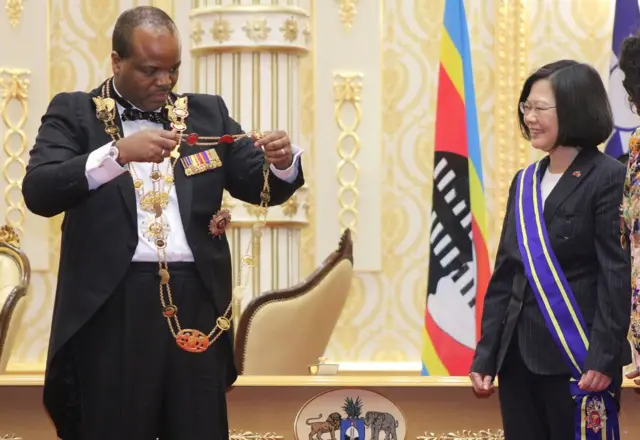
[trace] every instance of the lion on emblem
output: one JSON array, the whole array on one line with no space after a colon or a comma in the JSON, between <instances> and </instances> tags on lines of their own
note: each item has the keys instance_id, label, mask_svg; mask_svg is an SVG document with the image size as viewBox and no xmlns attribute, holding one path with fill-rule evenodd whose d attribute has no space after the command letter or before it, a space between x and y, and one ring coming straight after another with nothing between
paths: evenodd
<instances>
[{"instance_id":1,"label":"lion on emblem","mask_svg":"<svg viewBox=\"0 0 640 440\"><path fill-rule=\"evenodd\" d=\"M310 418L306 420L306 424L310 426L309 440L313 440L314 435L317 440L322 440L322 434L329 433L331 437L331 440L335 440L335 431L339 430L342 418L338 412L333 412L327 417L325 421L320 421L324 415L320 414L317 418Z\"/></svg>"}]
</instances>

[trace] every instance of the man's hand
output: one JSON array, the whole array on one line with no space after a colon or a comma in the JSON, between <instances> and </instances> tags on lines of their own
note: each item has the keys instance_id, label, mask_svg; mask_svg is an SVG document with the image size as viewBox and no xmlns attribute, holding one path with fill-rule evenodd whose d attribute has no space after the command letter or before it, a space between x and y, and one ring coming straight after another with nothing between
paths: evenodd
<instances>
[{"instance_id":1,"label":"man's hand","mask_svg":"<svg viewBox=\"0 0 640 440\"><path fill-rule=\"evenodd\" d=\"M254 144L256 148L262 148L265 153L266 160L277 168L283 170L291 166L293 159L291 144L287 134L283 131L268 132L264 137L258 140Z\"/></svg>"},{"instance_id":2,"label":"man's hand","mask_svg":"<svg viewBox=\"0 0 640 440\"><path fill-rule=\"evenodd\" d=\"M485 375L480 373L475 372L471 372L469 375L473 386L474 393L479 397L488 397L494 392L493 377L489 375Z\"/></svg>"},{"instance_id":3,"label":"man's hand","mask_svg":"<svg viewBox=\"0 0 640 440\"><path fill-rule=\"evenodd\" d=\"M609 386L611 382L611 378L604 374L593 370L588 370L582 375L581 379L578 384L579 388L585 391L596 392L600 392L606 390Z\"/></svg>"},{"instance_id":4,"label":"man's hand","mask_svg":"<svg viewBox=\"0 0 640 440\"><path fill-rule=\"evenodd\" d=\"M149 162L162 163L165 159L177 145L177 135L176 131L157 130L143 130L132 135L121 139L116 144L118 151L118 162L122 165L131 162Z\"/></svg>"}]
</instances>

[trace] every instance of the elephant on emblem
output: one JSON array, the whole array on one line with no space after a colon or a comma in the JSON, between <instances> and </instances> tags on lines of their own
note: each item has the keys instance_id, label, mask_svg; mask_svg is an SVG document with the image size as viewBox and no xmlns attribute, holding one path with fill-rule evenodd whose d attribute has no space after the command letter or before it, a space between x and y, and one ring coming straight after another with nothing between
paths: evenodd
<instances>
[{"instance_id":1,"label":"elephant on emblem","mask_svg":"<svg viewBox=\"0 0 640 440\"><path fill-rule=\"evenodd\" d=\"M385 434L385 440L398 440L396 432L396 428L398 427L398 422L392 414L386 412L368 411L365 415L365 419L364 424L371 429L371 440L379 440L379 434L382 430Z\"/></svg>"}]
</instances>

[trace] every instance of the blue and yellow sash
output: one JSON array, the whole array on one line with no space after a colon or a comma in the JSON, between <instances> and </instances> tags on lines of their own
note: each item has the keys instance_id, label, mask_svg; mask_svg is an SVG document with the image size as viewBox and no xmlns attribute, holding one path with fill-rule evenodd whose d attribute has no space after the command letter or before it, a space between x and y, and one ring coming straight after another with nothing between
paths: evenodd
<instances>
[{"instance_id":1,"label":"blue and yellow sash","mask_svg":"<svg viewBox=\"0 0 640 440\"><path fill-rule=\"evenodd\" d=\"M575 440L603 439L620 440L617 410L613 394L608 390L598 393L585 392L578 387L589 346L588 330L570 287L550 245L547 231L543 216L543 208L540 187L540 162L536 162L520 173L517 178L516 201L515 205L516 227L519 247L527 277L547 326L572 372L570 387L573 399L576 403L575 430Z\"/></svg>"}]
</instances>

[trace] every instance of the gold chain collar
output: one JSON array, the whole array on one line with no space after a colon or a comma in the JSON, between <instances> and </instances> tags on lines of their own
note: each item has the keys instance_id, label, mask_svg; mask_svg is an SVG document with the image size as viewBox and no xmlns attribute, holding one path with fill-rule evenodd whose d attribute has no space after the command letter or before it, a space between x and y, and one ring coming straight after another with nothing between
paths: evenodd
<instances>
[{"instance_id":1,"label":"gold chain collar","mask_svg":"<svg viewBox=\"0 0 640 440\"><path fill-rule=\"evenodd\" d=\"M186 119L189 115L187 97L178 97L174 103L169 95L165 107L168 112L171 127L177 131L178 142L169 159L166 176L160 171L159 164L153 163L150 175L152 182L152 191L145 193L143 180L139 179L132 162L128 164L128 170L133 180L134 187L140 198L140 205L143 210L154 214L151 220L142 225L146 228L145 237L153 240L158 252L160 302L170 330L178 345L186 351L194 353L204 352L226 331L231 328L232 315L231 311L234 298L242 298L248 281L248 276L258 256L256 251L259 247L259 243L266 220L268 205L270 200L269 173L269 165L266 159L262 171L264 181L261 193L261 201L258 207L258 218L252 229L252 239L248 245L247 251L240 261L246 272L243 278L241 269L237 271L238 277L233 293L233 297L223 314L216 319L216 326L207 334L195 329L182 329L178 317L178 309L172 299L166 250L169 227L163 217L163 209L168 206L169 194L173 186L175 166L180 156L180 151L186 126ZM103 84L100 96L93 98L96 108L96 117L105 124L105 131L116 142L121 139L120 130L116 123L116 102L110 95L110 87L113 77ZM217 137L199 137L198 146L213 146L221 143L232 144L239 139L246 138L259 139L262 135L261 131L237 135L225 135ZM223 215L228 222L231 216L225 211Z\"/></svg>"}]
</instances>

